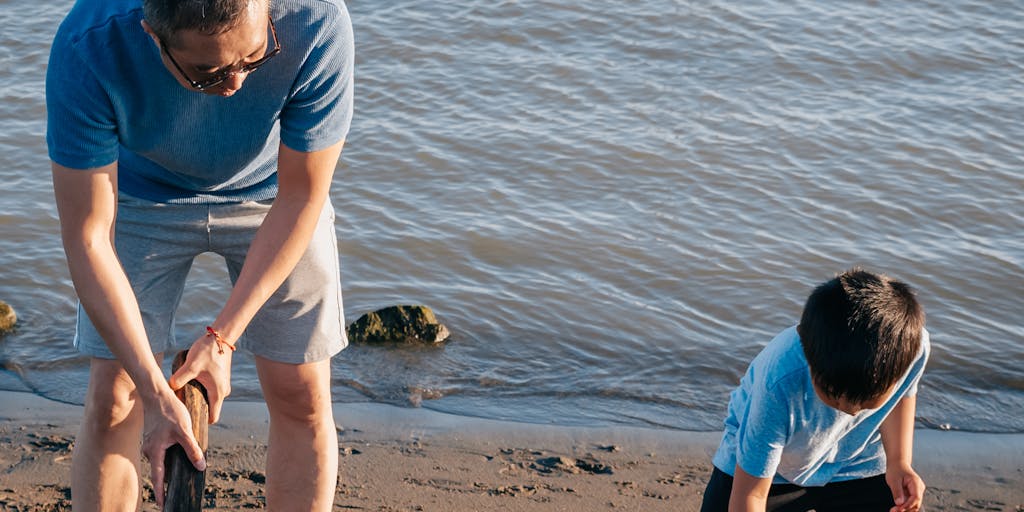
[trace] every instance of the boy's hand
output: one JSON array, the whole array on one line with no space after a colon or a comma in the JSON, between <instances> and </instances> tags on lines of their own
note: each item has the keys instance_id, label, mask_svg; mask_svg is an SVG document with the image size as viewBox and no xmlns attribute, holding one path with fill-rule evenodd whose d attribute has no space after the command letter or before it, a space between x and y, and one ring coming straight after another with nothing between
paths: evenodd
<instances>
[{"instance_id":1,"label":"boy's hand","mask_svg":"<svg viewBox=\"0 0 1024 512\"><path fill-rule=\"evenodd\" d=\"M890 512L914 512L920 509L925 488L924 483L911 466L914 418L916 407L916 394L903 397L880 426L881 438L887 461L886 472L886 481L891 490L895 504Z\"/></svg>"},{"instance_id":2,"label":"boy's hand","mask_svg":"<svg viewBox=\"0 0 1024 512\"><path fill-rule=\"evenodd\" d=\"M905 465L900 467L888 468L886 474L886 480L892 492L895 503L889 512L915 512L920 510L925 489L925 483L910 466Z\"/></svg>"}]
</instances>

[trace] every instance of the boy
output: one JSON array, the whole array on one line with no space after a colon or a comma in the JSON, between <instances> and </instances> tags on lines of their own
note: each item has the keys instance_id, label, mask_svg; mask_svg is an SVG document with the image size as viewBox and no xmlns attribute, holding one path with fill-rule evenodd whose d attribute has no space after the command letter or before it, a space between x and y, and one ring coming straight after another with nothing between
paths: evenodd
<instances>
[{"instance_id":1,"label":"boy","mask_svg":"<svg viewBox=\"0 0 1024 512\"><path fill-rule=\"evenodd\" d=\"M721 511L918 511L925 486L911 466L916 389L929 353L929 338L924 326L924 313L909 286L881 275L854 268L817 287L807 300L799 325L777 335L751 363L738 388L731 393L722 441L713 459L714 469L703 499L702 512Z\"/></svg>"}]
</instances>

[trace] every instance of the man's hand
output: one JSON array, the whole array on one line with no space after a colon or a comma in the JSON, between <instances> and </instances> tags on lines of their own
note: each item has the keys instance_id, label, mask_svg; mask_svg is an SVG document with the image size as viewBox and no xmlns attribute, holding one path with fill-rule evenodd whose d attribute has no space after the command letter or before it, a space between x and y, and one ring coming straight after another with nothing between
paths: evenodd
<instances>
[{"instance_id":1,"label":"man's hand","mask_svg":"<svg viewBox=\"0 0 1024 512\"><path fill-rule=\"evenodd\" d=\"M157 506L162 509L164 500L165 456L166 450L175 444L181 445L190 460L197 470L205 471L206 463L201 449L194 437L191 426L191 419L185 405L168 389L167 393L160 394L156 402L144 403L144 429L142 449L151 466L151 475Z\"/></svg>"},{"instance_id":2,"label":"man's hand","mask_svg":"<svg viewBox=\"0 0 1024 512\"><path fill-rule=\"evenodd\" d=\"M923 481L909 465L898 465L900 466L887 468L886 480L892 492L895 504L889 512L916 512L921 508L925 485Z\"/></svg>"},{"instance_id":3,"label":"man's hand","mask_svg":"<svg viewBox=\"0 0 1024 512\"><path fill-rule=\"evenodd\" d=\"M203 335L193 343L187 354L186 361L170 378L170 387L175 390L180 389L191 380L196 379L206 390L209 405L209 424L216 423L219 419L220 412L224 399L231 393L231 371L232 351L219 345L213 335Z\"/></svg>"}]
</instances>

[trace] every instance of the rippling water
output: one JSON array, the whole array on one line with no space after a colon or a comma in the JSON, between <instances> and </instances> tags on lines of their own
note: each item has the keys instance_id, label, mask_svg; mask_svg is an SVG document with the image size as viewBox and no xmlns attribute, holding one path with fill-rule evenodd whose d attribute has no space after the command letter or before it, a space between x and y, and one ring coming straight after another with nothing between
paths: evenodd
<instances>
[{"instance_id":1,"label":"rippling water","mask_svg":"<svg viewBox=\"0 0 1024 512\"><path fill-rule=\"evenodd\" d=\"M436 348L352 346L334 360L335 401L387 401L466 415L563 424L620 424L717 431L729 393L751 358L776 333L794 323L812 286L855 264L882 271L915 285L928 313L934 353L920 391L918 418L921 426L999 432L1024 432L1024 191L1024 17L1017 2L968 1L862 2L768 0L751 2L593 1L577 5L543 0L445 1L350 2L357 41L357 113L331 196L337 209L347 318L395 303L428 303L455 334L448 345ZM46 158L43 79L51 34L71 3L1 0L0 7L0 179L6 186L0 216L0 298L15 306L22 320L16 333L0 339L0 385L75 403L82 399L87 366L71 346L75 300L63 259ZM178 338L192 340L226 297L223 263L213 256L198 260L179 314ZM235 357L234 398L259 398L251 357Z\"/></svg>"}]
</instances>

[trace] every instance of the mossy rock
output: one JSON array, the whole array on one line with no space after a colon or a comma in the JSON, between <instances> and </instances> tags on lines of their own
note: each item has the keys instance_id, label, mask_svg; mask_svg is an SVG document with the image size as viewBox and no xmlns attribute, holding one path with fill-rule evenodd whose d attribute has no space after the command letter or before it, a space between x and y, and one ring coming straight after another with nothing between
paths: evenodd
<instances>
[{"instance_id":1,"label":"mossy rock","mask_svg":"<svg viewBox=\"0 0 1024 512\"><path fill-rule=\"evenodd\" d=\"M17 322L17 316L13 308L5 302L0 301L0 335L6 334L12 330Z\"/></svg>"},{"instance_id":2,"label":"mossy rock","mask_svg":"<svg viewBox=\"0 0 1024 512\"><path fill-rule=\"evenodd\" d=\"M398 305L384 308L364 315L350 324L346 330L349 341L356 343L416 342L431 344L445 342L450 334L447 328L438 322L433 312L429 307L420 305Z\"/></svg>"}]
</instances>

